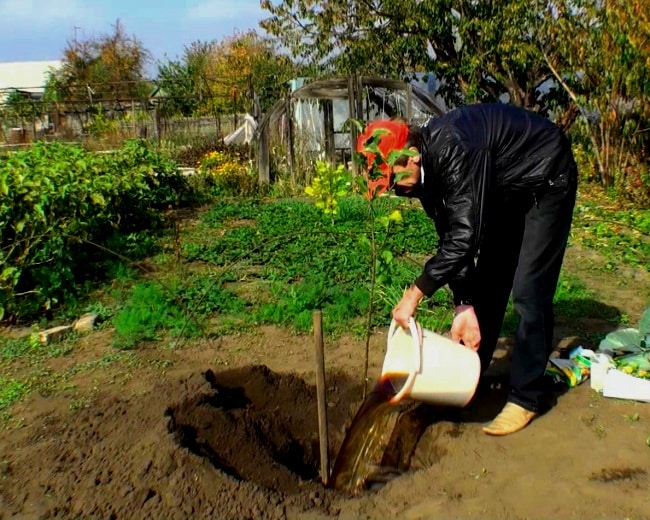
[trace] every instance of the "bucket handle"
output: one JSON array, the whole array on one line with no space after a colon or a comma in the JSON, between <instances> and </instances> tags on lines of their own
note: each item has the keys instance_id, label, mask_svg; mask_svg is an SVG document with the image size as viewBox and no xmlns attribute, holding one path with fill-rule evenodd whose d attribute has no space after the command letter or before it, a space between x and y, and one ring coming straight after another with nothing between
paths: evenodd
<instances>
[{"instance_id":1,"label":"bucket handle","mask_svg":"<svg viewBox=\"0 0 650 520\"><path fill-rule=\"evenodd\" d=\"M413 368L409 374L405 383L399 391L394 395L390 401L391 404L396 404L402 400L411 390L414 384L416 376L421 370L421 363L422 337L420 324L419 325L412 316L409 320L409 328L413 342L414 352L414 363ZM398 325L393 318L390 325L388 335L388 348L390 348L391 342L397 330Z\"/></svg>"}]
</instances>

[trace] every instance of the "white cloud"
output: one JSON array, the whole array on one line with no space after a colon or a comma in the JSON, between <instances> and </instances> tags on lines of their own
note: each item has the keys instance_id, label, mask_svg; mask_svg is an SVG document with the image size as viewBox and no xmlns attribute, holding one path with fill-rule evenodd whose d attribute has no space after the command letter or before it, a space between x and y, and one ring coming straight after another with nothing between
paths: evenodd
<instances>
[{"instance_id":1,"label":"white cloud","mask_svg":"<svg viewBox=\"0 0 650 520\"><path fill-rule=\"evenodd\" d=\"M247 17L253 17L258 18L262 16L264 12L261 8L258 0L203 0L190 7L188 17L193 20L228 20L239 19Z\"/></svg>"},{"instance_id":2,"label":"white cloud","mask_svg":"<svg viewBox=\"0 0 650 520\"><path fill-rule=\"evenodd\" d=\"M39 27L50 26L75 20L86 19L92 12L81 0L0 0L0 16L2 26L9 27L24 26Z\"/></svg>"}]
</instances>

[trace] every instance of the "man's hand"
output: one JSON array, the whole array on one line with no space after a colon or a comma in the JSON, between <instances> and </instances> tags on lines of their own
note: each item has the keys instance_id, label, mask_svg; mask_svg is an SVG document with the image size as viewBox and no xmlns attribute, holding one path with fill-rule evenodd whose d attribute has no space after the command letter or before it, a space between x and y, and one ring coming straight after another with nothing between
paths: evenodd
<instances>
[{"instance_id":1,"label":"man's hand","mask_svg":"<svg viewBox=\"0 0 650 520\"><path fill-rule=\"evenodd\" d=\"M393 319L403 328L408 329L409 325L409 319L413 316L418 305L424 294L413 284L405 293L400 301L395 307L392 312Z\"/></svg>"},{"instance_id":2,"label":"man's hand","mask_svg":"<svg viewBox=\"0 0 650 520\"><path fill-rule=\"evenodd\" d=\"M461 305L456 307L456 314L451 327L451 339L456 342L461 342L466 346L473 350L477 351L480 345L481 339L481 335L477 318L473 306L469 305Z\"/></svg>"}]
</instances>

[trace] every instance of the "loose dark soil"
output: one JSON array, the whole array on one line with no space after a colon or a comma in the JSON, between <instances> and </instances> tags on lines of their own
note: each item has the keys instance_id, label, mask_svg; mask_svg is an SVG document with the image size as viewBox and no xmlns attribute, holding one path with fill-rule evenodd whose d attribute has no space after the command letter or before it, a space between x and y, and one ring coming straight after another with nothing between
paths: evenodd
<instances>
[{"instance_id":1,"label":"loose dark soil","mask_svg":"<svg viewBox=\"0 0 650 520\"><path fill-rule=\"evenodd\" d=\"M507 393L508 339L504 337L490 379L467 409L442 411L415 403L399 409L391 442L400 446L398 459L386 454L387 466L394 470L384 481L355 496L327 488L321 484L313 338L265 326L254 333L184 344L175 349L151 343L109 363L90 364L113 353L110 330L101 330L79 339L70 355L49 360L48 371L67 374L51 392L34 393L10 410L11 418L0 432L0 518L192 519L197 518L467 518L649 518L650 404L606 399L591 391L588 382L574 389L558 389L556 406L521 432L501 439L482 434L481 425L498 413ZM364 339L345 337L325 340L330 464L334 461L348 427L363 399ZM635 324L650 296L647 272L641 270L632 286L616 282L616 272L599 278L603 305L617 306ZM558 323L557 344L571 336L586 346L599 334L611 328L610 322L579 321ZM371 339L370 386L379 375L386 338L381 330ZM90 369L72 370L84 363Z\"/></svg>"}]
</instances>

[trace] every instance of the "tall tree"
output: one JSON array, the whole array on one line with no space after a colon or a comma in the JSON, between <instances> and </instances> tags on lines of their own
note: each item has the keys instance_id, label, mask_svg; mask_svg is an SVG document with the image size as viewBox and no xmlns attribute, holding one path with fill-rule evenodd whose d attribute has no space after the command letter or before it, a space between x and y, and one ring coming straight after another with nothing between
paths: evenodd
<instances>
[{"instance_id":1,"label":"tall tree","mask_svg":"<svg viewBox=\"0 0 650 520\"><path fill-rule=\"evenodd\" d=\"M286 84L296 73L297 69L289 57L279 52L271 40L263 37L253 30L242 33L236 33L215 45L212 57L209 63L207 73L213 95L220 98L229 110L256 112L257 108L265 112L286 90Z\"/></svg>"},{"instance_id":2,"label":"tall tree","mask_svg":"<svg viewBox=\"0 0 650 520\"><path fill-rule=\"evenodd\" d=\"M260 24L303 60L318 63L322 70L330 72L371 74L402 78L412 71L432 71L442 82L441 94L450 102L457 104L472 101L497 101L506 96L513 104L542 111L548 109L540 88L552 75L540 51L553 43L540 28L548 19L552 6L545 0L504 0L498 1L452 0L284 0L277 2L262 0L261 5L272 15Z\"/></svg>"},{"instance_id":3,"label":"tall tree","mask_svg":"<svg viewBox=\"0 0 650 520\"><path fill-rule=\"evenodd\" d=\"M187 47L181 60L160 64L157 82L164 91L165 102L174 112L183 114L230 113L237 111L247 111L253 113L266 110L286 91L286 82L295 75L297 69L289 57L278 52L270 39L262 37L254 31L236 33L219 41L193 43Z\"/></svg>"},{"instance_id":4,"label":"tall tree","mask_svg":"<svg viewBox=\"0 0 650 520\"><path fill-rule=\"evenodd\" d=\"M166 114L188 116L200 115L208 111L208 101L211 95L205 77L208 63L214 44L196 41L185 48L182 58L178 60L171 60L165 63L160 63L156 83L162 91L162 107Z\"/></svg>"},{"instance_id":5,"label":"tall tree","mask_svg":"<svg viewBox=\"0 0 650 520\"><path fill-rule=\"evenodd\" d=\"M145 69L151 55L136 37L128 35L122 23L118 20L113 27L113 33L89 39L68 41L63 53L62 67L51 75L46 87L46 99L53 102L72 104L79 108L100 102L109 101L118 103L125 100L146 96L151 88L145 78Z\"/></svg>"},{"instance_id":6,"label":"tall tree","mask_svg":"<svg viewBox=\"0 0 650 520\"><path fill-rule=\"evenodd\" d=\"M626 181L641 182L641 178L626 179L635 164L648 158L650 134L650 6L645 0L557 0L555 14L557 43L553 53L545 55L558 81L569 94L580 110L583 125L591 142L599 180L607 186Z\"/></svg>"}]
</instances>

